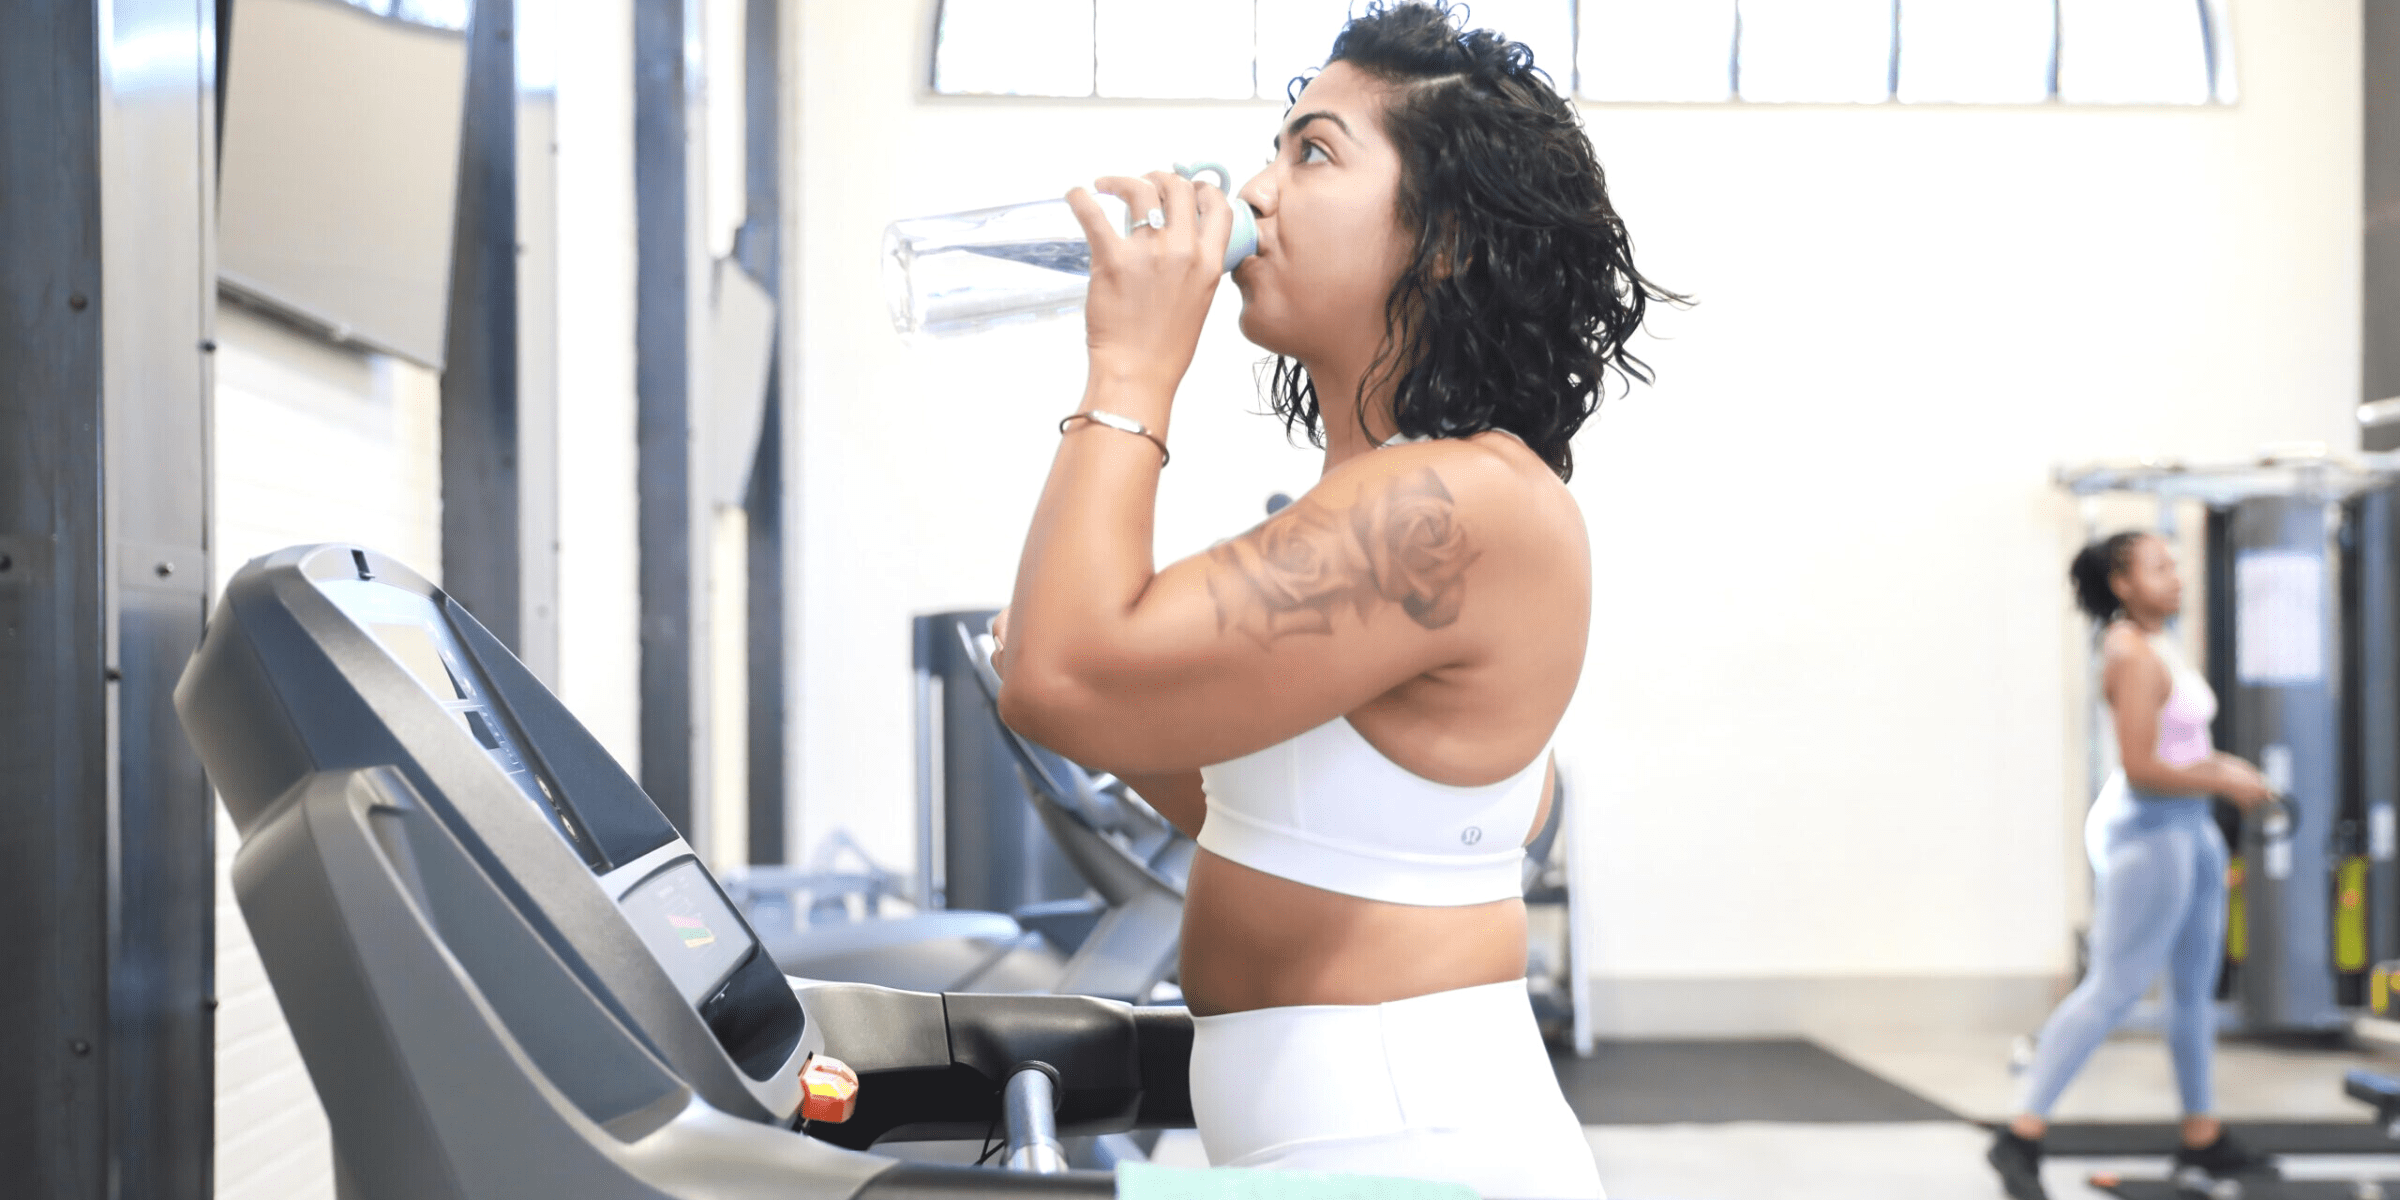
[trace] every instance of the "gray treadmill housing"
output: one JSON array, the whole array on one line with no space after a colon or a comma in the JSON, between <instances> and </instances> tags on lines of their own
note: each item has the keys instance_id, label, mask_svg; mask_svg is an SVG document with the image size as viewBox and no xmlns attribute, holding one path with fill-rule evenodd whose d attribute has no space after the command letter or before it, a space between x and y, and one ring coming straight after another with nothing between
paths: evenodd
<instances>
[{"instance_id":1,"label":"gray treadmill housing","mask_svg":"<svg viewBox=\"0 0 2400 1200\"><path fill-rule=\"evenodd\" d=\"M628 921L617 899L655 871L695 859L678 834L611 758L474 618L408 568L358 549L321 547L284 551L245 568L232 582L177 694L178 710L248 849L277 802L313 774L364 768L394 768L472 858L563 966L715 1107L748 1120L788 1121L799 1105L801 1009L773 965L754 955L697 1008ZM406 624L432 639L461 696L453 702L438 695L390 649L390 629ZM577 1039L545 1052L539 1006L501 1015L553 1073L568 1073L588 1049ZM511 945L475 981L488 997L504 1005L518 986ZM446 942L463 958L481 949L479 929L443 927ZM733 916L732 937L751 938Z\"/></svg>"},{"instance_id":2,"label":"gray treadmill housing","mask_svg":"<svg viewBox=\"0 0 2400 1200\"><path fill-rule=\"evenodd\" d=\"M881 1136L951 1136L997 1110L998 1079L1028 1059L1056 1065L1062 1132L1188 1123L1188 1015L1079 997L941 996L789 980L777 972L686 844L592 737L469 614L405 566L349 546L296 547L248 564L231 583L175 696L184 724L244 839L233 870L236 896L329 1118L344 1194L360 1198L945 1196L970 1194L1111 1195L1114 1180L1097 1172L1042 1176L901 1164L861 1150ZM861 1075L860 1115L848 1125L794 1131L803 1062L819 1051L844 1057ZM661 877L673 878L685 921L662 943L636 928ZM688 947L707 970L669 966Z\"/></svg>"}]
</instances>

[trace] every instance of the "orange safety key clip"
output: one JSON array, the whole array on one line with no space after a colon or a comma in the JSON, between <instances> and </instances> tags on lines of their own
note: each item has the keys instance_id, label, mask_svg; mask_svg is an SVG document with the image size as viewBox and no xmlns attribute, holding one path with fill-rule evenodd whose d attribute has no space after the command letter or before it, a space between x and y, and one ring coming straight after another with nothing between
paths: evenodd
<instances>
[{"instance_id":1,"label":"orange safety key clip","mask_svg":"<svg viewBox=\"0 0 2400 1200\"><path fill-rule=\"evenodd\" d=\"M839 1060L820 1054L811 1054L799 1071L804 1093L801 1106L801 1117L807 1121L840 1124L850 1119L855 1112L859 1083L856 1073Z\"/></svg>"}]
</instances>

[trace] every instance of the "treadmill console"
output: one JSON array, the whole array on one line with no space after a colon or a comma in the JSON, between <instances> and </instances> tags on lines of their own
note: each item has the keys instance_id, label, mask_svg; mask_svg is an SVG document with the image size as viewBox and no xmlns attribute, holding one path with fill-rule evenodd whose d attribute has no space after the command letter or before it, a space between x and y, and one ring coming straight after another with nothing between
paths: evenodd
<instances>
[{"instance_id":1,"label":"treadmill console","mask_svg":"<svg viewBox=\"0 0 2400 1200\"><path fill-rule=\"evenodd\" d=\"M732 972L757 949L757 943L696 859L686 857L649 875L621 897L618 904L638 934L689 1002L698 1007L716 995Z\"/></svg>"},{"instance_id":2,"label":"treadmill console","mask_svg":"<svg viewBox=\"0 0 2400 1200\"><path fill-rule=\"evenodd\" d=\"M397 583L352 559L355 576L318 580L318 588L359 625L447 713L474 747L580 859L726 1055L755 1082L773 1078L797 1042L800 1014L774 965L700 862L613 761L588 763L583 770L545 760L522 730L533 709L556 710L559 702L546 690L508 689L493 676L524 667L504 651L476 654L473 639L490 636L445 599ZM592 832L594 822L617 835L603 840Z\"/></svg>"},{"instance_id":3,"label":"treadmill console","mask_svg":"<svg viewBox=\"0 0 2400 1200\"><path fill-rule=\"evenodd\" d=\"M501 886L550 952L721 1111L783 1122L798 1110L806 1015L781 973L683 838L609 753L514 655L452 598L399 563L351 546L296 547L250 564L232 580L181 691L179 706L234 821L246 836L287 791L310 776L343 769L392 769L405 777L429 816ZM528 1028L542 1025L543 1000L501 986L508 960L495 950L485 985ZM428 910L437 922L464 903L442 894L445 882L427 878Z\"/></svg>"},{"instance_id":4,"label":"treadmill console","mask_svg":"<svg viewBox=\"0 0 2400 1200\"><path fill-rule=\"evenodd\" d=\"M364 627L377 644L427 690L588 865L598 868L606 863L571 807L560 800L555 787L532 768L519 748L519 738L499 712L439 610L428 596L388 584L363 580L321 581L321 590Z\"/></svg>"}]
</instances>

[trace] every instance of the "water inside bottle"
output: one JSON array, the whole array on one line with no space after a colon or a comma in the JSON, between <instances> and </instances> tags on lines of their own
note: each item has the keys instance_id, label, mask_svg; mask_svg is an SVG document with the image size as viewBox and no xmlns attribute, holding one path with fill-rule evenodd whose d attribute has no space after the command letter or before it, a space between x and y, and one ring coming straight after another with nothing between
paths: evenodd
<instances>
[{"instance_id":1,"label":"water inside bottle","mask_svg":"<svg viewBox=\"0 0 2400 1200\"><path fill-rule=\"evenodd\" d=\"M997 259L1088 278L1091 271L1091 251L1088 241L1070 241L1033 242L994 246L961 247L967 252Z\"/></svg>"},{"instance_id":2,"label":"water inside bottle","mask_svg":"<svg viewBox=\"0 0 2400 1200\"><path fill-rule=\"evenodd\" d=\"M1053 200L894 223L885 238L887 298L895 325L902 333L946 336L1070 313L1081 308L1090 282L1091 252L1071 211L1063 201ZM1103 202L1120 211L1122 206L1109 196Z\"/></svg>"},{"instance_id":3,"label":"water inside bottle","mask_svg":"<svg viewBox=\"0 0 2400 1200\"><path fill-rule=\"evenodd\" d=\"M949 336L1076 312L1085 304L1092 267L1091 250L1071 207L1056 199L894 222L885 233L883 272L888 310L897 329L905 335ZM1258 248L1255 213L1236 199L1224 266L1228 271ZM1118 197L1094 196L1115 228L1126 229L1127 206ZM1222 173L1222 167L1204 165L1184 172Z\"/></svg>"}]
</instances>

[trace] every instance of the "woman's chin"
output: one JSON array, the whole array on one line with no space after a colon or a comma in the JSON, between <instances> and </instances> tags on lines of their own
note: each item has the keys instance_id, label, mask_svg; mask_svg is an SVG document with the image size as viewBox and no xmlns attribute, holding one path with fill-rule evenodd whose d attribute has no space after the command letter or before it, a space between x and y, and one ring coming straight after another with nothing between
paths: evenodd
<instances>
[{"instance_id":1,"label":"woman's chin","mask_svg":"<svg viewBox=\"0 0 2400 1200\"><path fill-rule=\"evenodd\" d=\"M1237 325L1244 338L1261 349L1273 353L1281 353L1273 344L1272 331L1267 322L1260 319L1254 306L1245 302L1240 314Z\"/></svg>"},{"instance_id":2,"label":"woman's chin","mask_svg":"<svg viewBox=\"0 0 2400 1200\"><path fill-rule=\"evenodd\" d=\"M1272 354L1293 356L1289 339L1283 335L1284 331L1255 304L1246 299L1238 320L1238 327L1245 338L1254 345Z\"/></svg>"}]
</instances>

